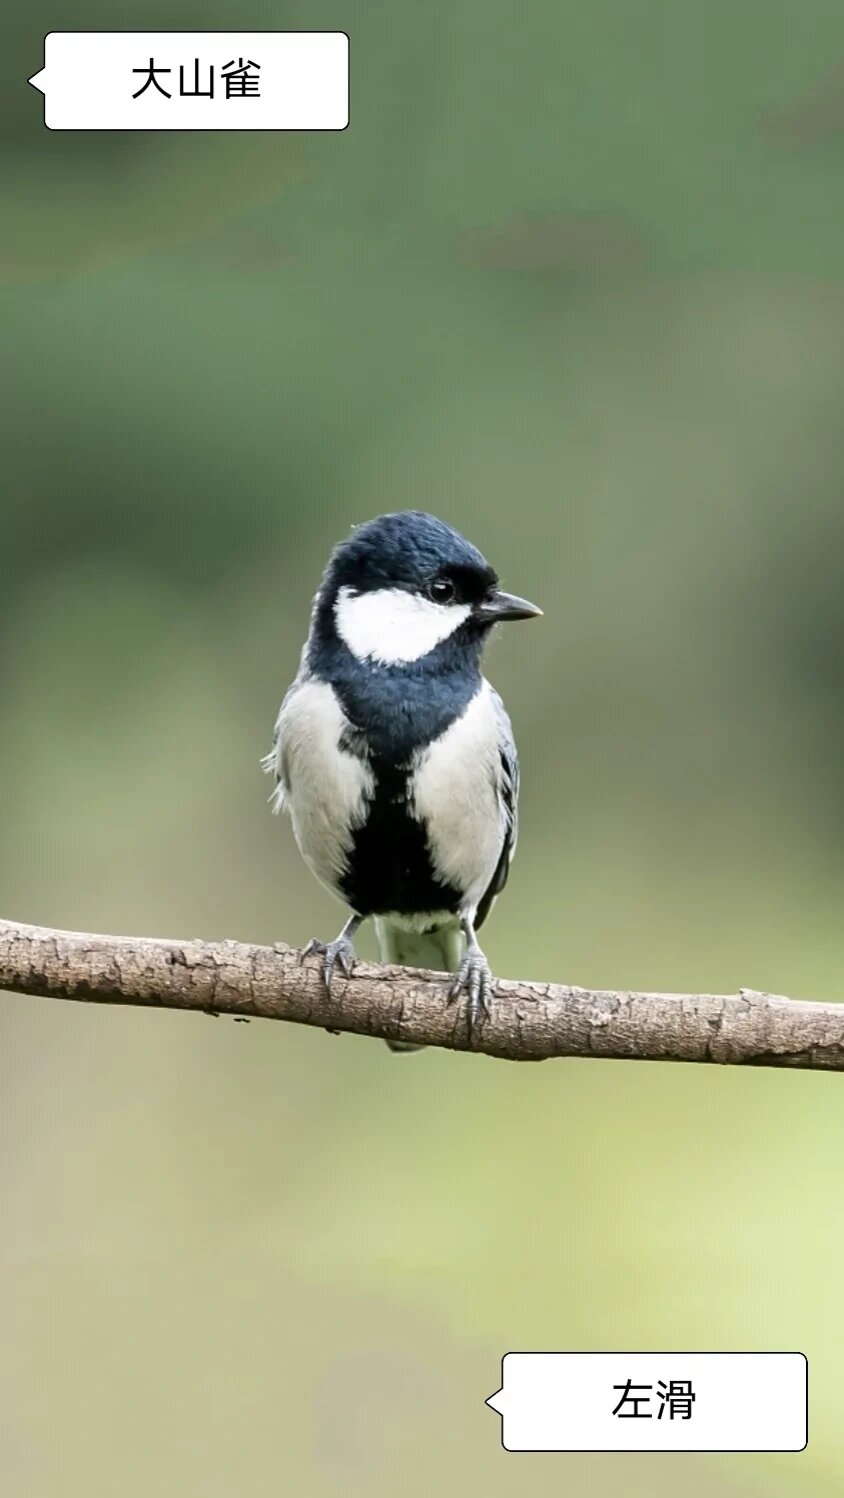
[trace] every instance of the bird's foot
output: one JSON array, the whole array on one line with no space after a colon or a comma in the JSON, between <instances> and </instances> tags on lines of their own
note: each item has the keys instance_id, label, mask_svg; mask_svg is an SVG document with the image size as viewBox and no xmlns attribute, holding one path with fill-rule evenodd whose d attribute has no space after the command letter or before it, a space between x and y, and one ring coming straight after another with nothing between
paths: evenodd
<instances>
[{"instance_id":1,"label":"bird's foot","mask_svg":"<svg viewBox=\"0 0 844 1498\"><path fill-rule=\"evenodd\" d=\"M331 942L326 943L316 938L311 939L302 951L300 960L318 953L323 959L322 972L326 991L329 995L335 966L339 966L346 978L351 976L356 958L356 953L352 942L346 935L342 934Z\"/></svg>"},{"instance_id":2,"label":"bird's foot","mask_svg":"<svg viewBox=\"0 0 844 1498\"><path fill-rule=\"evenodd\" d=\"M460 965L449 992L449 1004L454 1002L464 993L468 996L467 1017L469 1038L472 1038L481 1014L489 1015L493 984L493 977L487 960L480 948L476 946L470 946Z\"/></svg>"}]
</instances>

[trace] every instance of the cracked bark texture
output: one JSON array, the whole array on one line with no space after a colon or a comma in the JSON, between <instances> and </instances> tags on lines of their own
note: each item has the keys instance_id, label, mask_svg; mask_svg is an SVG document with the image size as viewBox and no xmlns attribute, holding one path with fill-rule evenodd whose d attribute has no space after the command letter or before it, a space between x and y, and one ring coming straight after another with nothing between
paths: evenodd
<instances>
[{"instance_id":1,"label":"cracked bark texture","mask_svg":"<svg viewBox=\"0 0 844 1498\"><path fill-rule=\"evenodd\" d=\"M235 943L118 937L66 932L0 920L0 989L47 998L192 1011L241 1019L267 1018L423 1045L473 1051L504 1059L530 1061L572 1056L793 1067L807 1069L844 1069L844 1004L800 1002L748 989L726 996L590 990L547 983L499 980L495 985L490 1014L469 1038L463 1003L448 1004L448 977L426 971L358 963L350 980L337 972L330 997L324 991L319 958L302 959L298 951L281 943L272 948Z\"/></svg>"}]
</instances>

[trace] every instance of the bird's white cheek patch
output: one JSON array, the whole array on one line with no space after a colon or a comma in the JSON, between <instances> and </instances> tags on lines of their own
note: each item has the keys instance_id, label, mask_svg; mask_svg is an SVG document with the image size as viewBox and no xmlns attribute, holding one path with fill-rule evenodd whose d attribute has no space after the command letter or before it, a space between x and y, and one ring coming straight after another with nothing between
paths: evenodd
<instances>
[{"instance_id":1,"label":"bird's white cheek patch","mask_svg":"<svg viewBox=\"0 0 844 1498\"><path fill-rule=\"evenodd\" d=\"M453 633L469 616L471 606L463 604L439 604L399 589L384 589L358 594L347 588L341 588L335 606L335 617L338 633L351 652L360 660L370 660L384 664L408 663L422 658Z\"/></svg>"}]
</instances>

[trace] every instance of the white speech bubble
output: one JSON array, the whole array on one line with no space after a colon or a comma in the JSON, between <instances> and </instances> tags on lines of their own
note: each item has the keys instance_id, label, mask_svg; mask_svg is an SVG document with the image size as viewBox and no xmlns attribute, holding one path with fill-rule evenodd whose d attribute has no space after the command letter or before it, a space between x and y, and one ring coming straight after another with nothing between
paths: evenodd
<instances>
[{"instance_id":1,"label":"white speech bubble","mask_svg":"<svg viewBox=\"0 0 844 1498\"><path fill-rule=\"evenodd\" d=\"M507 1451L640 1451L797 1452L807 1445L807 1361L802 1353L511 1353L502 1359L502 1387L484 1402L502 1416L502 1444Z\"/></svg>"},{"instance_id":2,"label":"white speech bubble","mask_svg":"<svg viewBox=\"0 0 844 1498\"><path fill-rule=\"evenodd\" d=\"M53 32L44 37L44 68L28 80L44 94L45 126L58 130L344 130L349 120L349 40L344 32L219 32Z\"/></svg>"}]
</instances>

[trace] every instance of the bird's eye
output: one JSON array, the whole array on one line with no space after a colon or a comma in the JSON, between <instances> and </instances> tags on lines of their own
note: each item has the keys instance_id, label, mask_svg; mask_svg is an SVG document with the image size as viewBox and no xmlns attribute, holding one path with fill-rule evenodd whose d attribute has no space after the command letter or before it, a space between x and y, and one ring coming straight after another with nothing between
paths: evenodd
<instances>
[{"instance_id":1,"label":"bird's eye","mask_svg":"<svg viewBox=\"0 0 844 1498\"><path fill-rule=\"evenodd\" d=\"M449 578L442 577L431 580L427 586L427 595L434 603L447 604L455 599L455 585Z\"/></svg>"}]
</instances>

